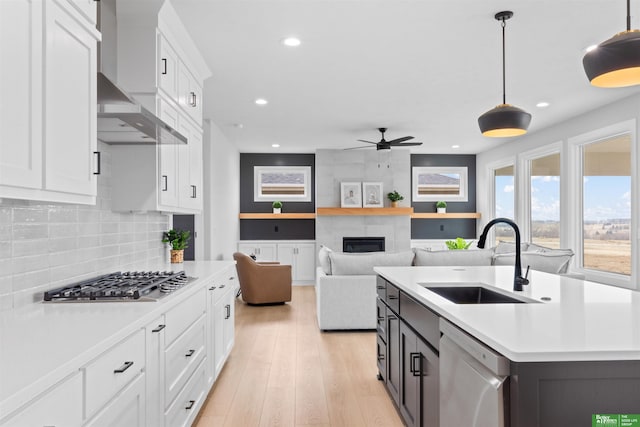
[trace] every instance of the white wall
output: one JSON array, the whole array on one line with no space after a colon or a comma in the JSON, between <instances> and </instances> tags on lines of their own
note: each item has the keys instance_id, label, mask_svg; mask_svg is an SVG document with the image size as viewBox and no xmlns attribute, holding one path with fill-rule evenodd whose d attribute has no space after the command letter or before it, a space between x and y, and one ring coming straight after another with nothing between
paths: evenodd
<instances>
[{"instance_id":1,"label":"white wall","mask_svg":"<svg viewBox=\"0 0 640 427\"><path fill-rule=\"evenodd\" d=\"M239 179L240 174L239 165L239 153L235 146L227 140L216 124L209 120L205 120L204 129L204 184L205 198L203 215L196 217L196 221L203 221L202 227L197 227L204 230L204 260L230 260L237 249L237 242L239 238L239 196L240 192Z\"/></svg>"}]
</instances>

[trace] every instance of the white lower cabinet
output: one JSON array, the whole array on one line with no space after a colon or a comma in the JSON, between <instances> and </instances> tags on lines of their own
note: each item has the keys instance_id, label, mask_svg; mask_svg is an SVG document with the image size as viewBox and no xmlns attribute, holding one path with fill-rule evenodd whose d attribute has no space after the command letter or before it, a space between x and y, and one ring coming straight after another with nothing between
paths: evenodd
<instances>
[{"instance_id":1,"label":"white lower cabinet","mask_svg":"<svg viewBox=\"0 0 640 427\"><path fill-rule=\"evenodd\" d=\"M238 251L248 255L255 254L258 261L276 261L286 265L292 265L292 279L294 283L305 282L313 283L315 279L316 254L315 241L240 241L238 244Z\"/></svg>"},{"instance_id":2,"label":"white lower cabinet","mask_svg":"<svg viewBox=\"0 0 640 427\"><path fill-rule=\"evenodd\" d=\"M165 352L165 401L167 405L171 403L186 383L195 370L201 360L205 358L205 316L203 313L195 323L188 328Z\"/></svg>"},{"instance_id":3,"label":"white lower cabinet","mask_svg":"<svg viewBox=\"0 0 640 427\"><path fill-rule=\"evenodd\" d=\"M146 422L145 375L145 373L139 373L137 377L120 392L92 419L84 426L88 427L142 427L152 425Z\"/></svg>"},{"instance_id":4,"label":"white lower cabinet","mask_svg":"<svg viewBox=\"0 0 640 427\"><path fill-rule=\"evenodd\" d=\"M164 331L166 327L165 318L163 314L145 326L146 352L146 370L145 374L146 384L146 417L148 426L159 426L163 425L164 400L164 372L165 336Z\"/></svg>"},{"instance_id":5,"label":"white lower cabinet","mask_svg":"<svg viewBox=\"0 0 640 427\"><path fill-rule=\"evenodd\" d=\"M77 372L69 377L29 403L21 410L7 419L0 422L1 427L15 427L70 426L80 426L82 422L82 376L80 372Z\"/></svg>"},{"instance_id":6,"label":"white lower cabinet","mask_svg":"<svg viewBox=\"0 0 640 427\"><path fill-rule=\"evenodd\" d=\"M208 368L208 382L213 383L219 374L233 347L235 332L235 300L239 286L235 267L231 267L214 278L208 288L209 293L208 298L209 309L208 314L209 327L211 332L208 336L208 354L210 358Z\"/></svg>"},{"instance_id":7,"label":"white lower cabinet","mask_svg":"<svg viewBox=\"0 0 640 427\"><path fill-rule=\"evenodd\" d=\"M165 427L177 427L190 426L197 415L206 397L206 391L208 390L206 374L206 357L197 367L185 386L172 404L167 410L165 416Z\"/></svg>"}]
</instances>

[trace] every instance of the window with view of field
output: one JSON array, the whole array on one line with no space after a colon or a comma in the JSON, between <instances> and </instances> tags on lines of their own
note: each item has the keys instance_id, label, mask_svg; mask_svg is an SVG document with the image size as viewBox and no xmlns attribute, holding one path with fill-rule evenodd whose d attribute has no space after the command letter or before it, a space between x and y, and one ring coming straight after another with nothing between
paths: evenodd
<instances>
[{"instance_id":1,"label":"window with view of field","mask_svg":"<svg viewBox=\"0 0 640 427\"><path fill-rule=\"evenodd\" d=\"M630 238L631 216L631 134L623 134L587 144L582 146L582 247L583 256L582 264L585 269L589 269L626 275L631 275L631 242Z\"/></svg>"},{"instance_id":2,"label":"window with view of field","mask_svg":"<svg viewBox=\"0 0 640 427\"><path fill-rule=\"evenodd\" d=\"M514 185L514 166L510 165L500 168L494 169L494 184L495 204L494 208L495 212L495 217L500 217L514 219L514 211L515 201L514 194L515 190ZM513 229L509 225L499 224L494 225L496 245L501 241L514 241L515 237Z\"/></svg>"},{"instance_id":3,"label":"window with view of field","mask_svg":"<svg viewBox=\"0 0 640 427\"><path fill-rule=\"evenodd\" d=\"M551 248L560 248L560 153L554 153L549 155L531 160L530 165L530 232L531 242Z\"/></svg>"}]
</instances>

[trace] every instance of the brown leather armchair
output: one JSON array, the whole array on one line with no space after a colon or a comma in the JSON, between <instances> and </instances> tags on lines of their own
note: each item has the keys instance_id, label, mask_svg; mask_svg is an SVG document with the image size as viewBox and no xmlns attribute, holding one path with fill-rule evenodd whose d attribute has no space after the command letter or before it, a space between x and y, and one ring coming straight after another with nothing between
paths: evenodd
<instances>
[{"instance_id":1,"label":"brown leather armchair","mask_svg":"<svg viewBox=\"0 0 640 427\"><path fill-rule=\"evenodd\" d=\"M291 266L272 262L268 263L255 262L252 258L242 253L237 252L232 255L236 263L236 267L243 300L249 304L267 304L282 303L291 301L292 287L292 281Z\"/></svg>"}]
</instances>

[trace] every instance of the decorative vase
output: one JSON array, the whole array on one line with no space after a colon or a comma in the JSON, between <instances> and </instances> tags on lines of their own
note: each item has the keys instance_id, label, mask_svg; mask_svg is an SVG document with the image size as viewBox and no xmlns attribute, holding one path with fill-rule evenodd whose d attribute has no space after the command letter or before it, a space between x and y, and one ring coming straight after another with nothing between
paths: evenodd
<instances>
[{"instance_id":1,"label":"decorative vase","mask_svg":"<svg viewBox=\"0 0 640 427\"><path fill-rule=\"evenodd\" d=\"M437 213L442 214L446 213L446 208L437 208Z\"/></svg>"},{"instance_id":2,"label":"decorative vase","mask_svg":"<svg viewBox=\"0 0 640 427\"><path fill-rule=\"evenodd\" d=\"M280 214L281 212L281 208L273 208L273 213L276 214Z\"/></svg>"},{"instance_id":3,"label":"decorative vase","mask_svg":"<svg viewBox=\"0 0 640 427\"><path fill-rule=\"evenodd\" d=\"M171 250L171 263L183 263L184 259L184 250Z\"/></svg>"},{"instance_id":4,"label":"decorative vase","mask_svg":"<svg viewBox=\"0 0 640 427\"><path fill-rule=\"evenodd\" d=\"M394 208L398 207L398 203L400 202L397 201L391 201L391 207Z\"/></svg>"}]
</instances>

